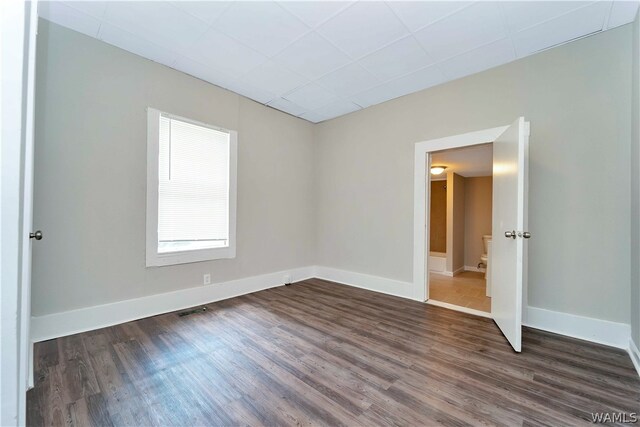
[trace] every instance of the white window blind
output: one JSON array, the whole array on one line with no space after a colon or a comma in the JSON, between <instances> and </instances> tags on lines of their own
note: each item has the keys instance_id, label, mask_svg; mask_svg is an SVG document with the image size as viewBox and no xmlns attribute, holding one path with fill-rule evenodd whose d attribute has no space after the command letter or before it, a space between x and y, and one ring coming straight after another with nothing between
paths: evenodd
<instances>
[{"instance_id":1,"label":"white window blind","mask_svg":"<svg viewBox=\"0 0 640 427\"><path fill-rule=\"evenodd\" d=\"M161 115L159 134L158 197L158 253L162 253L225 247L229 246L229 188L230 134L226 132Z\"/></svg>"}]
</instances>

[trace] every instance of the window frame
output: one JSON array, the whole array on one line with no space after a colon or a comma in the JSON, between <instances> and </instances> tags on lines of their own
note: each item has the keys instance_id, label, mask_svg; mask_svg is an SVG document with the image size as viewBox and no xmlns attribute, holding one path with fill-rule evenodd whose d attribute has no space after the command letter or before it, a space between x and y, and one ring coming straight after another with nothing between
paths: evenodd
<instances>
[{"instance_id":1,"label":"window frame","mask_svg":"<svg viewBox=\"0 0 640 427\"><path fill-rule=\"evenodd\" d=\"M164 266L198 262L220 259L230 259L236 257L236 214L237 192L237 132L232 130L204 123L148 107L147 112L147 175L146 198L146 267ZM224 132L229 133L229 238L228 246L220 248L212 248L158 253L158 226L159 176L159 152L160 120L161 116Z\"/></svg>"}]
</instances>

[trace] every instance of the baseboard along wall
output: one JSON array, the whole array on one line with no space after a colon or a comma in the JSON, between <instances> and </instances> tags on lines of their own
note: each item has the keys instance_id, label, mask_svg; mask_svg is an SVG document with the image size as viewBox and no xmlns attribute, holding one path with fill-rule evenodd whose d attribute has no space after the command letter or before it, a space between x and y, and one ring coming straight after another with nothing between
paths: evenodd
<instances>
[{"instance_id":1,"label":"baseboard along wall","mask_svg":"<svg viewBox=\"0 0 640 427\"><path fill-rule=\"evenodd\" d=\"M314 268L309 266L214 284L194 287L175 291L73 310L41 316L33 316L31 322L31 331L32 341L37 342L59 337L102 328L160 314L235 297L283 285L284 276L289 276L292 282L304 280L314 277Z\"/></svg>"},{"instance_id":2,"label":"baseboard along wall","mask_svg":"<svg viewBox=\"0 0 640 427\"><path fill-rule=\"evenodd\" d=\"M631 334L631 328L629 324L619 323L560 312L528 306L527 309L525 325L533 328L610 346L627 350L629 347L629 342Z\"/></svg>"},{"instance_id":3,"label":"baseboard along wall","mask_svg":"<svg viewBox=\"0 0 640 427\"><path fill-rule=\"evenodd\" d=\"M629 346L628 351L631 359L638 374L640 375L640 351L638 347L631 337L629 340Z\"/></svg>"},{"instance_id":4,"label":"baseboard along wall","mask_svg":"<svg viewBox=\"0 0 640 427\"><path fill-rule=\"evenodd\" d=\"M143 318L235 297L283 285L283 278L288 274L294 282L315 278L321 279L408 299L419 300L420 290L414 289L413 282L407 282L323 266L309 266L224 282L216 284L196 287L160 294L41 316L34 316L31 323L32 341L37 342L110 326ZM624 349L628 351L634 364L640 373L640 352L631 339L631 325L548 310L535 307L526 307L526 326L559 334Z\"/></svg>"}]
</instances>

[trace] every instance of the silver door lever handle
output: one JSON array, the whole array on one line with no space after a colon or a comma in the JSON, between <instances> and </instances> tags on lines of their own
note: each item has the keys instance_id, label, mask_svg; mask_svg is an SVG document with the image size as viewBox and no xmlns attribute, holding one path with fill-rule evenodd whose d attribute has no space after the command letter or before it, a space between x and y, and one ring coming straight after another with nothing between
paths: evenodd
<instances>
[{"instance_id":1,"label":"silver door lever handle","mask_svg":"<svg viewBox=\"0 0 640 427\"><path fill-rule=\"evenodd\" d=\"M515 239L516 237L516 232L514 231L506 231L504 234L506 238L510 238Z\"/></svg>"}]
</instances>

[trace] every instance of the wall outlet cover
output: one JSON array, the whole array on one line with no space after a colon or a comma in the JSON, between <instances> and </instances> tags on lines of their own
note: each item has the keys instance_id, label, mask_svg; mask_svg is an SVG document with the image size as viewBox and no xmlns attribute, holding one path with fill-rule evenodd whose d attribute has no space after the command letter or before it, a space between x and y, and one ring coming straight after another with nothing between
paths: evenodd
<instances>
[{"instance_id":1,"label":"wall outlet cover","mask_svg":"<svg viewBox=\"0 0 640 427\"><path fill-rule=\"evenodd\" d=\"M208 273L203 275L203 283L204 285L208 285L211 284L211 275Z\"/></svg>"}]
</instances>

